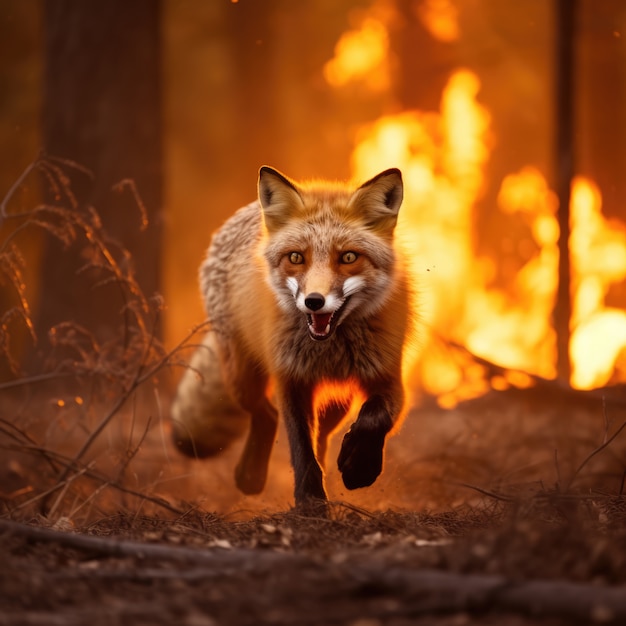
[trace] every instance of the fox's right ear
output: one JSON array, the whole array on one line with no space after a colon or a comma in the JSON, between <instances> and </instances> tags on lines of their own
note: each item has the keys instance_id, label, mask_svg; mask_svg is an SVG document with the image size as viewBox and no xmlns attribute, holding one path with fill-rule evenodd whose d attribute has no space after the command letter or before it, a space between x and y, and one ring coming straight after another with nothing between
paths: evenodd
<instances>
[{"instance_id":1,"label":"fox's right ear","mask_svg":"<svg viewBox=\"0 0 626 626\"><path fill-rule=\"evenodd\" d=\"M393 168L382 172L359 187L355 192L350 200L350 205L358 207L358 211L364 218L369 228L375 231L391 235L396 225L398 214L403 198L403 186L402 175L399 169Z\"/></svg>"},{"instance_id":2,"label":"fox's right ear","mask_svg":"<svg viewBox=\"0 0 626 626\"><path fill-rule=\"evenodd\" d=\"M298 189L294 182L276 170L267 166L262 166L259 171L258 192L259 201L263 211L264 219L268 231L274 231L285 225L295 213L302 209L303 203Z\"/></svg>"}]
</instances>

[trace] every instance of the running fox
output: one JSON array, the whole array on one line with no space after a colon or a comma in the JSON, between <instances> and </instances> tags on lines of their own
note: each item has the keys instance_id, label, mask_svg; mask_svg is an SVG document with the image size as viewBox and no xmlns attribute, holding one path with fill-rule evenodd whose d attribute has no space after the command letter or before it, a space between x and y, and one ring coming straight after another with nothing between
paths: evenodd
<instances>
[{"instance_id":1,"label":"running fox","mask_svg":"<svg viewBox=\"0 0 626 626\"><path fill-rule=\"evenodd\" d=\"M296 506L313 499L326 499L323 472L328 437L346 415L352 399L340 396L320 407L315 392L328 383L349 384L363 395L359 415L344 437L337 463L348 490L372 485L382 470L384 441L403 411L404 397L401 375L402 354L411 319L408 279L394 252L393 235L403 195L402 175L398 169L387 169L356 189L340 184L319 182L298 184L266 165L259 172L258 200L239 210L213 237L200 273L201 289L211 327L181 380L172 408L174 442L184 453L198 457L216 455L248 429L247 441L235 472L236 485L246 494L259 493L264 487L279 414L285 422L294 472Z\"/></svg>"}]
</instances>

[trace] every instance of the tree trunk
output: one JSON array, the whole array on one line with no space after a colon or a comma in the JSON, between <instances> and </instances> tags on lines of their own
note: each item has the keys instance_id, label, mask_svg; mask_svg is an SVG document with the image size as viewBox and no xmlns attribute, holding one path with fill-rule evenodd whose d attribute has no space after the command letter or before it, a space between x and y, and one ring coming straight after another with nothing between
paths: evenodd
<instances>
[{"instance_id":1,"label":"tree trunk","mask_svg":"<svg viewBox=\"0 0 626 626\"><path fill-rule=\"evenodd\" d=\"M570 238L570 207L571 185L575 170L575 158L574 133L575 121L574 102L576 10L577 1L573 0L558 0L556 15L556 92L555 96L556 160L555 166L556 178L555 185L559 200L558 216L559 226L559 242L558 287L553 317L557 338L557 374L564 382L569 382L571 371L569 351L571 308L571 277L569 244Z\"/></svg>"},{"instance_id":2,"label":"tree trunk","mask_svg":"<svg viewBox=\"0 0 626 626\"><path fill-rule=\"evenodd\" d=\"M119 257L118 262L132 264L138 284L148 298L159 290L162 208L161 83L160 72L160 0L108 0L104 2L85 2L81 0L46 0L44 7L45 59L43 114L43 145L47 154L71 160L94 173L92 178L70 168L72 190L78 200L78 210L92 205L99 212L107 236L130 252L129 258ZM65 248L50 236L43 257L39 303L36 319L38 334L43 340L51 326L64 321L73 321L88 328L97 338L106 339L118 334L124 323L124 301L119 284L97 285L107 275L94 270L84 273L77 272L86 262L81 245ZM142 230L142 216L130 187L115 190L116 184L129 179L133 181L145 208L149 226Z\"/></svg>"}]
</instances>

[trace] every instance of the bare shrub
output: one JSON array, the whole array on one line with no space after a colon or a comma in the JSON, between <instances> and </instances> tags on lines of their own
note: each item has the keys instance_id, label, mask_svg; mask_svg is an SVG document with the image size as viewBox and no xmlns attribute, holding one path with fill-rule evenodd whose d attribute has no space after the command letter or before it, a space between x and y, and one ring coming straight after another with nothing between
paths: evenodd
<instances>
[{"instance_id":1,"label":"bare shrub","mask_svg":"<svg viewBox=\"0 0 626 626\"><path fill-rule=\"evenodd\" d=\"M47 156L29 165L0 203L0 372L5 372L0 388L3 397L0 421L0 448L6 452L5 484L18 486L2 494L4 511L15 515L36 512L68 516L88 506L105 506L111 490L166 508L174 507L136 486L132 490L125 479L129 465L155 424L162 424L161 387L167 384L167 366L180 365L179 350L197 331L168 353L155 332L162 309L162 298L145 296L137 282L129 252L105 231L97 207L79 205L73 192L70 175L73 170L89 175L78 163ZM23 243L37 241L40 250L48 237L60 242L65 250L76 250L83 264L72 268L75 275L88 273L94 290L113 285L121 294L123 305L118 317L110 320L110 330L103 339L95 330L70 318L49 328L39 328L29 299L36 291L24 280L29 261ZM137 206L140 227L147 227L146 212L132 181L124 180L116 190L131 194ZM24 199L39 195L48 200L24 208ZM28 358L44 346L45 352L40 359Z\"/></svg>"}]
</instances>

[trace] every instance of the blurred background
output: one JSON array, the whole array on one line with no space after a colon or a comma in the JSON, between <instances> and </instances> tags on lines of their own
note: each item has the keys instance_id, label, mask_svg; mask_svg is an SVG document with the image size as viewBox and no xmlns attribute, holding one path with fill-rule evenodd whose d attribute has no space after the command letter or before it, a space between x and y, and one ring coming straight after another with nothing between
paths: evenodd
<instances>
[{"instance_id":1,"label":"blurred background","mask_svg":"<svg viewBox=\"0 0 626 626\"><path fill-rule=\"evenodd\" d=\"M297 179L312 177L363 180L387 167L402 167L407 185L402 230L419 287L423 326L501 365L550 378L557 375L557 349L553 317L558 281L559 106L559 72L568 71L574 78L566 93L574 110L568 146L573 178L571 213L571 382L584 389L622 379L621 352L626 341L624 277L626 273L625 199L626 176L626 8L620 0L583 0L568 3L575 27L564 26L559 1L536 0L506 3L495 0L379 0L335 2L151 0L97 4L70 0L0 0L2 98L0 102L1 188L6 191L42 150L90 169L93 179L75 171L71 178L79 201L95 205L111 237L120 240L132 255L139 282L147 295L163 294L166 308L159 322L166 345L174 345L203 315L197 285L197 270L212 232L230 213L255 198L258 167L266 163ZM89 323L119 314L108 298L87 303L68 287L65 254L31 239L25 280L32 305L45 328L82 311ZM452 402L469 376L433 345L426 370L416 372L427 390ZM148 226L141 229L142 217L120 190L120 181L133 181L145 209ZM558 63L559 36L569 37L574 53L565 71ZM486 382L473 380L466 394L477 394Z\"/></svg>"}]
</instances>

